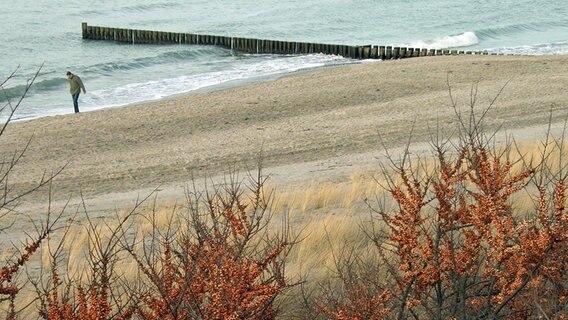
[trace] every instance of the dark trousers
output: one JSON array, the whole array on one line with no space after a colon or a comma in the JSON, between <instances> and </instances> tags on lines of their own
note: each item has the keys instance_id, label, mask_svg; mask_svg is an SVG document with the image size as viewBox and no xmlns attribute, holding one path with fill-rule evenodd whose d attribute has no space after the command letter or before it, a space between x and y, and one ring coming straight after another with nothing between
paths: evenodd
<instances>
[{"instance_id":1,"label":"dark trousers","mask_svg":"<svg viewBox=\"0 0 568 320\"><path fill-rule=\"evenodd\" d=\"M72 95L74 108L75 113L79 113L78 100L80 93L80 91L78 92L77 93Z\"/></svg>"}]
</instances>

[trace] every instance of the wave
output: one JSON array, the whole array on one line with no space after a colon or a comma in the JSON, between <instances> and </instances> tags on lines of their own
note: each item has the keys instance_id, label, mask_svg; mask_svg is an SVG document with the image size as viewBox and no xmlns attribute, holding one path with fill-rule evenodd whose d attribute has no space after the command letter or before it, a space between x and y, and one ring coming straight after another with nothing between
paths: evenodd
<instances>
[{"instance_id":1,"label":"wave","mask_svg":"<svg viewBox=\"0 0 568 320\"><path fill-rule=\"evenodd\" d=\"M172 78L168 77L154 80L127 83L115 87L91 91L84 99L85 110L91 110L159 99L169 96L191 92L203 89L227 86L239 81L250 82L263 78L277 76L308 69L341 64L356 63L342 57L319 54L300 56L264 55L260 58L256 55L248 55L249 59L245 58L231 67L197 73L191 73Z\"/></svg>"},{"instance_id":2,"label":"wave","mask_svg":"<svg viewBox=\"0 0 568 320\"><path fill-rule=\"evenodd\" d=\"M55 89L59 89L63 87L68 83L67 79L63 76L59 77L34 82L32 86L28 92L31 93L39 91L49 91ZM18 101L26 91L27 85L21 85L16 85L12 87L4 87L0 88L0 103L4 104L9 102L14 103Z\"/></svg>"},{"instance_id":3,"label":"wave","mask_svg":"<svg viewBox=\"0 0 568 320\"><path fill-rule=\"evenodd\" d=\"M438 38L431 40L424 41L422 40L409 43L401 46L408 47L420 48L437 49L444 49L460 47L466 47L475 45L479 43L479 39L474 32L469 31L456 35L450 35Z\"/></svg>"},{"instance_id":4,"label":"wave","mask_svg":"<svg viewBox=\"0 0 568 320\"><path fill-rule=\"evenodd\" d=\"M179 7L179 3L169 1L171 2L167 2L159 3L161 2L150 4L140 4L122 7L120 10L124 12L125 11L139 12L144 11L150 11L154 9L173 8Z\"/></svg>"},{"instance_id":5,"label":"wave","mask_svg":"<svg viewBox=\"0 0 568 320\"><path fill-rule=\"evenodd\" d=\"M139 69L150 66L187 61L193 59L205 57L228 55L227 50L216 47L206 46L186 46L185 49L181 49L172 51L164 52L157 55L138 58L133 59L129 61L125 59L91 65L84 68L85 72L102 73L111 73L117 71L126 71L135 69Z\"/></svg>"},{"instance_id":6,"label":"wave","mask_svg":"<svg viewBox=\"0 0 568 320\"><path fill-rule=\"evenodd\" d=\"M532 26L524 24L518 25L513 25L502 27L496 27L485 29L478 30L477 33L481 40L493 39L497 39L528 31L534 31L537 29Z\"/></svg>"},{"instance_id":7,"label":"wave","mask_svg":"<svg viewBox=\"0 0 568 320\"><path fill-rule=\"evenodd\" d=\"M560 28L563 29L568 27L568 21L557 21L553 22L547 21L549 22L536 23L532 23L512 24L504 26L498 27L494 27L477 30L476 29L476 33L480 40L495 39L499 39L505 37L510 37L519 34L529 32L548 32L552 29Z\"/></svg>"},{"instance_id":8,"label":"wave","mask_svg":"<svg viewBox=\"0 0 568 320\"><path fill-rule=\"evenodd\" d=\"M486 49L486 51L492 53L492 52L504 54L527 55L568 55L568 41L564 42L557 42L551 43L530 45L492 48Z\"/></svg>"}]
</instances>

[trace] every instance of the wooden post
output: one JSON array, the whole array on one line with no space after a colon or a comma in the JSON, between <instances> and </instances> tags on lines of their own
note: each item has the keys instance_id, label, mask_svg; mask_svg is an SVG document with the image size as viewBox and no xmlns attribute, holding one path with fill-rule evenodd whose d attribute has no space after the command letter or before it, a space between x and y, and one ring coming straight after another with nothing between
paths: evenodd
<instances>
[{"instance_id":1,"label":"wooden post","mask_svg":"<svg viewBox=\"0 0 568 320\"><path fill-rule=\"evenodd\" d=\"M307 53L306 46L304 42L299 42L297 45L298 50L297 51L298 54L302 54Z\"/></svg>"},{"instance_id":2,"label":"wooden post","mask_svg":"<svg viewBox=\"0 0 568 320\"><path fill-rule=\"evenodd\" d=\"M331 49L332 54L337 55L341 55L339 54L340 50L338 45L333 45L332 44Z\"/></svg>"},{"instance_id":3,"label":"wooden post","mask_svg":"<svg viewBox=\"0 0 568 320\"><path fill-rule=\"evenodd\" d=\"M314 53L325 53L324 49L324 45L320 43L316 43L315 45L314 43Z\"/></svg>"},{"instance_id":4,"label":"wooden post","mask_svg":"<svg viewBox=\"0 0 568 320\"><path fill-rule=\"evenodd\" d=\"M230 48L230 38L225 36L221 38L221 42L222 46L226 48Z\"/></svg>"},{"instance_id":5,"label":"wooden post","mask_svg":"<svg viewBox=\"0 0 568 320\"><path fill-rule=\"evenodd\" d=\"M397 59L399 58L400 48L401 47L393 47L392 58L393 59Z\"/></svg>"},{"instance_id":6,"label":"wooden post","mask_svg":"<svg viewBox=\"0 0 568 320\"><path fill-rule=\"evenodd\" d=\"M386 59L386 50L385 46L379 46L379 59L384 60Z\"/></svg>"},{"instance_id":7,"label":"wooden post","mask_svg":"<svg viewBox=\"0 0 568 320\"><path fill-rule=\"evenodd\" d=\"M370 59L371 55L371 46L363 46L362 49L361 59Z\"/></svg>"},{"instance_id":8,"label":"wooden post","mask_svg":"<svg viewBox=\"0 0 568 320\"><path fill-rule=\"evenodd\" d=\"M357 51L358 55L358 59L364 60L365 59L371 59L372 51L372 45L366 45L362 46L359 46Z\"/></svg>"},{"instance_id":9,"label":"wooden post","mask_svg":"<svg viewBox=\"0 0 568 320\"><path fill-rule=\"evenodd\" d=\"M392 48L391 46L387 46L386 49L385 59L389 60L392 59Z\"/></svg>"},{"instance_id":10,"label":"wooden post","mask_svg":"<svg viewBox=\"0 0 568 320\"><path fill-rule=\"evenodd\" d=\"M350 46L349 49L349 57L352 59L359 59L359 51L360 47Z\"/></svg>"},{"instance_id":11,"label":"wooden post","mask_svg":"<svg viewBox=\"0 0 568 320\"><path fill-rule=\"evenodd\" d=\"M339 47L339 55L345 58L349 58L349 51L347 47L348 46L342 45L340 46Z\"/></svg>"},{"instance_id":12,"label":"wooden post","mask_svg":"<svg viewBox=\"0 0 568 320\"><path fill-rule=\"evenodd\" d=\"M312 53L320 53L321 51L321 47L319 43L314 43L312 46Z\"/></svg>"},{"instance_id":13,"label":"wooden post","mask_svg":"<svg viewBox=\"0 0 568 320\"><path fill-rule=\"evenodd\" d=\"M87 29L88 31L88 26L86 22L83 22L82 25L82 37L83 39L87 39L88 38L88 34Z\"/></svg>"},{"instance_id":14,"label":"wooden post","mask_svg":"<svg viewBox=\"0 0 568 320\"><path fill-rule=\"evenodd\" d=\"M378 47L376 46L372 46L374 47L371 47L370 59L377 59L379 58L378 51Z\"/></svg>"},{"instance_id":15,"label":"wooden post","mask_svg":"<svg viewBox=\"0 0 568 320\"><path fill-rule=\"evenodd\" d=\"M353 51L353 47L351 46L347 46L347 50L346 55L347 57L352 59L355 58L354 55Z\"/></svg>"}]
</instances>

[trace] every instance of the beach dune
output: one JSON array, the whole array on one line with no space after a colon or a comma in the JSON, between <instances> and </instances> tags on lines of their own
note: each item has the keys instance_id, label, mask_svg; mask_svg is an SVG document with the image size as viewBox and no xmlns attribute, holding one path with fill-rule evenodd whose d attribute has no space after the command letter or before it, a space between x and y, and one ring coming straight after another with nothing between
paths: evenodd
<instances>
[{"instance_id":1,"label":"beach dune","mask_svg":"<svg viewBox=\"0 0 568 320\"><path fill-rule=\"evenodd\" d=\"M431 140L431 134L438 130L449 136L457 128L449 88L459 108L466 112L475 91L475 106L483 110L498 96L486 119L487 129L510 132L518 139L543 139L548 123L560 129L568 118L568 56L443 56L372 62L309 71L250 85L165 99L145 104L10 123L1 140L0 156L5 160L29 143L28 148L9 179L15 193L38 182L43 175L65 167L51 186L53 204L77 204L83 198L89 209L102 212L130 206L135 199L158 188L165 199L182 199L184 188L192 179L220 175L232 168L239 170L253 169L262 153L264 171L280 184L298 184L320 178L339 179L352 169L378 167L377 153L387 148L395 149L405 146L412 134L412 143L420 144ZM21 211L45 209L47 190L22 198L19 207Z\"/></svg>"}]
</instances>

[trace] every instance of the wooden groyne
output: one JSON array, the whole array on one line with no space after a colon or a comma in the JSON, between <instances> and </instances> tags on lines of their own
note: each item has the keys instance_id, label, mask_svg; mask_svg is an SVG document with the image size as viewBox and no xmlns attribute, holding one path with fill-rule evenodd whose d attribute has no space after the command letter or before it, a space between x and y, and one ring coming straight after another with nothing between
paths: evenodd
<instances>
[{"instance_id":1,"label":"wooden groyne","mask_svg":"<svg viewBox=\"0 0 568 320\"><path fill-rule=\"evenodd\" d=\"M137 44L181 44L204 45L214 45L226 48L238 52L258 54L307 54L318 53L342 56L353 59L380 59L384 60L426 56L475 54L476 55L488 55L488 52L476 51L464 51L440 49L412 48L374 45L356 46L314 43L270 40L187 33L166 32L145 30L90 26L86 23L82 23L82 39L97 40L104 40Z\"/></svg>"}]
</instances>

